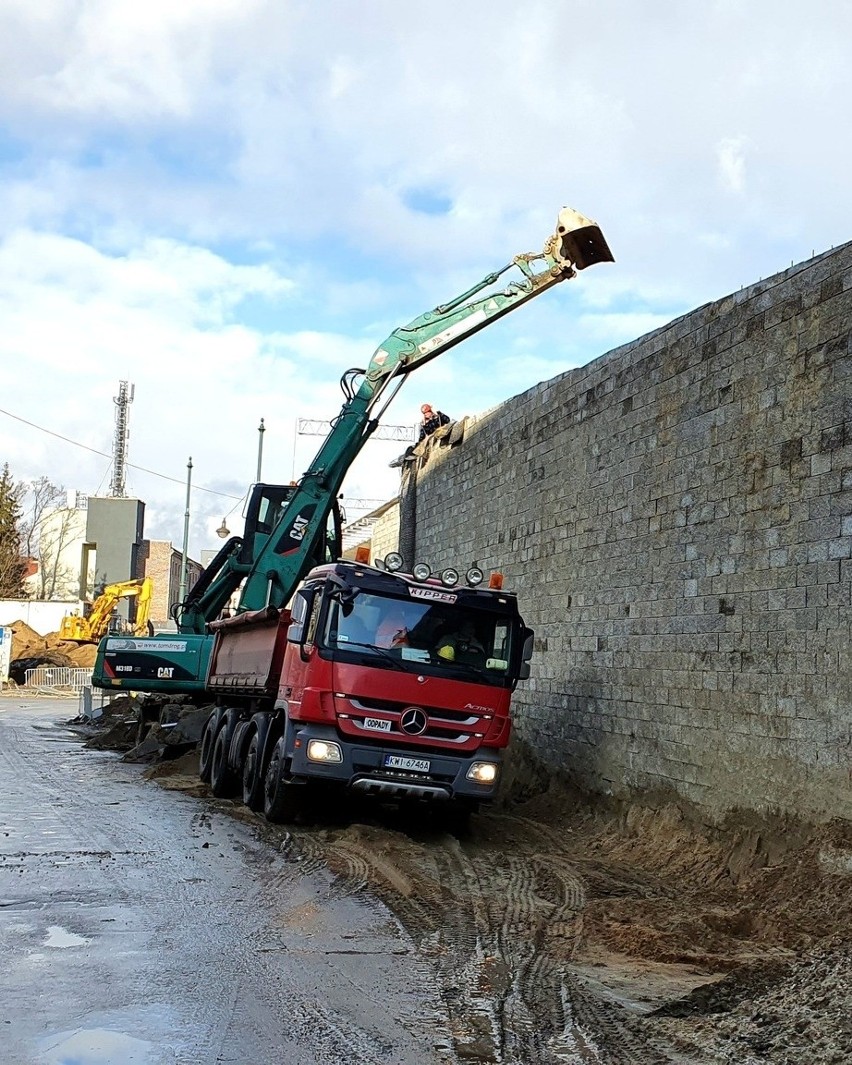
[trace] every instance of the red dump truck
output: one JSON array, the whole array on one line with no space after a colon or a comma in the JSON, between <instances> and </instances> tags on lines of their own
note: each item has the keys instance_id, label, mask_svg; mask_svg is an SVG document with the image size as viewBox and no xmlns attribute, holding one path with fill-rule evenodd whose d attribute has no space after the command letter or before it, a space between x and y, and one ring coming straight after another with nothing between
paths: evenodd
<instances>
[{"instance_id":1,"label":"red dump truck","mask_svg":"<svg viewBox=\"0 0 852 1065\"><path fill-rule=\"evenodd\" d=\"M463 579L449 569L434 577L424 563L404 575L398 554L373 567L365 561L322 561L339 540L339 526L331 534L327 523L346 474L399 388L413 371L586 267L613 259L598 224L566 206L540 253L522 253L463 293L393 331L374 352L366 369L351 368L340 379L345 401L308 471L293 487L258 485L251 497L244 536L226 544L175 612L178 632L145 639L105 639L99 647L93 678L94 686L184 696L217 702L202 735L199 770L220 797L241 789L246 803L273 820L289 820L307 804L312 791L340 788L388 799L428 801L467 810L493 797L510 731L509 700L518 681L528 676L533 639L518 613L515 596L503 590L496 574L483 589L481 571L472 566ZM238 589L236 615L228 620L215 620ZM516 267L522 277L503 285L500 278Z\"/></svg>"},{"instance_id":2,"label":"red dump truck","mask_svg":"<svg viewBox=\"0 0 852 1065\"><path fill-rule=\"evenodd\" d=\"M307 575L289 610L270 608L217 622L208 686L223 704L210 715L201 743L201 774L218 796L232 795L241 787L243 801L273 821L288 821L309 807L320 792L349 790L384 800L438 803L463 813L494 797L504 751L510 737L510 697L519 679L528 678L533 636L518 612L516 597L503 589L497 573L484 588L482 572L474 567L464 577L449 569L434 577L422 563L409 574L401 572L402 559L394 553L378 566L350 560L318 566Z\"/></svg>"}]
</instances>

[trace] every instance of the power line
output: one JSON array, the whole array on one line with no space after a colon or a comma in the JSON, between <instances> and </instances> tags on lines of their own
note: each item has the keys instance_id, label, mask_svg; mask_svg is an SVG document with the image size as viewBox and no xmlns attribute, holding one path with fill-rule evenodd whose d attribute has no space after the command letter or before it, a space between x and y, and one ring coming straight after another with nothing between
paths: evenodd
<instances>
[{"instance_id":1,"label":"power line","mask_svg":"<svg viewBox=\"0 0 852 1065\"><path fill-rule=\"evenodd\" d=\"M0 407L0 413L10 418L71 445L81 448L99 456L113 460L113 455L88 446L46 428L12 413ZM156 477L181 485L186 484L184 480L160 473L127 461L126 466ZM231 493L226 493L195 485L194 490L240 501L244 497L237 497Z\"/></svg>"}]
</instances>

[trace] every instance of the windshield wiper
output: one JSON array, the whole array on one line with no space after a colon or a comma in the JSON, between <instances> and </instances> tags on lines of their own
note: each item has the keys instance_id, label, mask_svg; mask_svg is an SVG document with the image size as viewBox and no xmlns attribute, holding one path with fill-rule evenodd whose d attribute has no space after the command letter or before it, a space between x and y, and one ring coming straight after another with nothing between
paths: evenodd
<instances>
[{"instance_id":1,"label":"windshield wiper","mask_svg":"<svg viewBox=\"0 0 852 1065\"><path fill-rule=\"evenodd\" d=\"M410 669L409 666L415 666L419 663L411 662L401 657L398 658L392 655L388 649L379 647L375 645L363 642L353 641L347 641L344 643L337 643L335 650L344 650L357 647L367 648L379 656L394 667L399 667L401 671L408 672L417 672L417 670Z\"/></svg>"},{"instance_id":2,"label":"windshield wiper","mask_svg":"<svg viewBox=\"0 0 852 1065\"><path fill-rule=\"evenodd\" d=\"M474 663L463 662L459 661L449 661L439 658L440 666L469 672L489 680L499 679L500 675Z\"/></svg>"}]
</instances>

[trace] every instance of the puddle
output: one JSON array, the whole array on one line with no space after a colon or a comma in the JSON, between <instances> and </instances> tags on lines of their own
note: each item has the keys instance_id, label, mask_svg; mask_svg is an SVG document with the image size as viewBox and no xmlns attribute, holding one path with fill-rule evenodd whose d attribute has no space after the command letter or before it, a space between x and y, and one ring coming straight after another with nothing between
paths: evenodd
<instances>
[{"instance_id":1,"label":"puddle","mask_svg":"<svg viewBox=\"0 0 852 1065\"><path fill-rule=\"evenodd\" d=\"M37 1065L124 1065L152 1065L163 1060L161 1056L155 1058L153 1044L114 1030L95 1028L60 1033L42 1042L42 1050L37 1060Z\"/></svg>"},{"instance_id":2,"label":"puddle","mask_svg":"<svg viewBox=\"0 0 852 1065\"><path fill-rule=\"evenodd\" d=\"M44 946L64 949L67 948L87 945L90 941L89 939L68 931L60 926L53 925L49 927L47 931L47 935L43 943Z\"/></svg>"}]
</instances>

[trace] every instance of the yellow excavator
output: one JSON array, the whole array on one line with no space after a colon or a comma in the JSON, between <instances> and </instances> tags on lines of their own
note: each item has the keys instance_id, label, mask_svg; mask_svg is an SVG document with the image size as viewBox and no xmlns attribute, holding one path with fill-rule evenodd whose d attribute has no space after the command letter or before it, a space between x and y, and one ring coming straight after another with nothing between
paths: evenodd
<instances>
[{"instance_id":1,"label":"yellow excavator","mask_svg":"<svg viewBox=\"0 0 852 1065\"><path fill-rule=\"evenodd\" d=\"M102 637L114 629L116 622L121 623L122 619L113 616L117 603L124 598L136 597L136 621L132 624L123 626L128 635L140 636L149 635L149 617L154 581L149 577L106 585L100 595L94 600L85 616L68 615L63 618L59 630L59 639L83 643L98 643Z\"/></svg>"}]
</instances>

